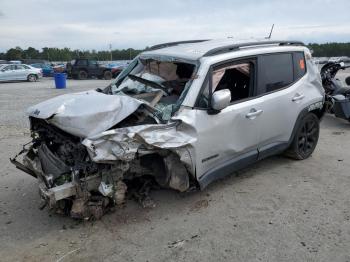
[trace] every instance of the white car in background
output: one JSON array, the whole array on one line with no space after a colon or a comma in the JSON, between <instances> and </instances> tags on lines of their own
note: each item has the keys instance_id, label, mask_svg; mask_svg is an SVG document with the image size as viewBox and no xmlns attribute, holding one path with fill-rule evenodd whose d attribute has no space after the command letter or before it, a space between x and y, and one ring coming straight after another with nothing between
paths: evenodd
<instances>
[{"instance_id":1,"label":"white car in background","mask_svg":"<svg viewBox=\"0 0 350 262\"><path fill-rule=\"evenodd\" d=\"M0 65L0 82L3 81L13 81L26 80L30 82L34 82L38 80L38 79L42 77L42 69L35 68L31 66L24 64L8 64L4 65Z\"/></svg>"}]
</instances>

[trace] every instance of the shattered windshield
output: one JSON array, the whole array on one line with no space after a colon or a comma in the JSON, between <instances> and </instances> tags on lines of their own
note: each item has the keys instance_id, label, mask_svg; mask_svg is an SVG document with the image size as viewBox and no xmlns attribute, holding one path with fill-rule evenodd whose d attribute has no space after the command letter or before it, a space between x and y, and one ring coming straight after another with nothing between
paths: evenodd
<instances>
[{"instance_id":1,"label":"shattered windshield","mask_svg":"<svg viewBox=\"0 0 350 262\"><path fill-rule=\"evenodd\" d=\"M111 92L115 95L127 95L141 100L145 102L156 109L156 116L163 120L169 120L173 114L178 110L186 94L195 73L196 66L193 64L184 62L167 60L149 58L145 59L141 58L136 58L120 75L111 85Z\"/></svg>"}]
</instances>

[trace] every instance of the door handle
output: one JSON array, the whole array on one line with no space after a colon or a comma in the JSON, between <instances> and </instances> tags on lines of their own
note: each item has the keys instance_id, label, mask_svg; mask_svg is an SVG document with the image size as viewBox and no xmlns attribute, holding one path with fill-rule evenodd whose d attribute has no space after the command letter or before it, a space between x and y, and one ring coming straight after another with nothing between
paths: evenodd
<instances>
[{"instance_id":1,"label":"door handle","mask_svg":"<svg viewBox=\"0 0 350 262\"><path fill-rule=\"evenodd\" d=\"M257 110L253 108L254 109L249 110L251 111L246 115L246 118L250 119L254 119L258 116L263 113L263 110Z\"/></svg>"},{"instance_id":2,"label":"door handle","mask_svg":"<svg viewBox=\"0 0 350 262\"><path fill-rule=\"evenodd\" d=\"M305 97L304 95L300 94L297 93L292 99L293 103L294 102L301 100Z\"/></svg>"}]
</instances>

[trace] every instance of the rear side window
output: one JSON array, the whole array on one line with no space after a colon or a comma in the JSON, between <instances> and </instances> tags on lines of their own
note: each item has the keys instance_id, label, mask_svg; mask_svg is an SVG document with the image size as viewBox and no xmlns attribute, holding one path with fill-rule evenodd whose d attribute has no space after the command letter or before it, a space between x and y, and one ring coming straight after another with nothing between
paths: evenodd
<instances>
[{"instance_id":1,"label":"rear side window","mask_svg":"<svg viewBox=\"0 0 350 262\"><path fill-rule=\"evenodd\" d=\"M288 53L284 53L282 54L275 54L263 55L258 58L258 94L261 94L274 91L285 87L289 85L293 82L293 63L292 54Z\"/></svg>"},{"instance_id":2,"label":"rear side window","mask_svg":"<svg viewBox=\"0 0 350 262\"><path fill-rule=\"evenodd\" d=\"M305 61L304 54L303 52L297 52L293 53L294 73L294 81L298 80L299 79L305 75L306 71L306 65Z\"/></svg>"}]
</instances>

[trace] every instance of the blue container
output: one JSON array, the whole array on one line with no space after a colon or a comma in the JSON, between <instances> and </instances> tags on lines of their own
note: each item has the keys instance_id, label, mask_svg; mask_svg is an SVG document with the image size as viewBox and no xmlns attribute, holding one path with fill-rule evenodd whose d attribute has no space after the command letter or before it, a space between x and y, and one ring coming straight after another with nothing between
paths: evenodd
<instances>
[{"instance_id":1,"label":"blue container","mask_svg":"<svg viewBox=\"0 0 350 262\"><path fill-rule=\"evenodd\" d=\"M55 85L56 89L62 89L66 88L66 74L64 73L55 73L54 75Z\"/></svg>"}]
</instances>

